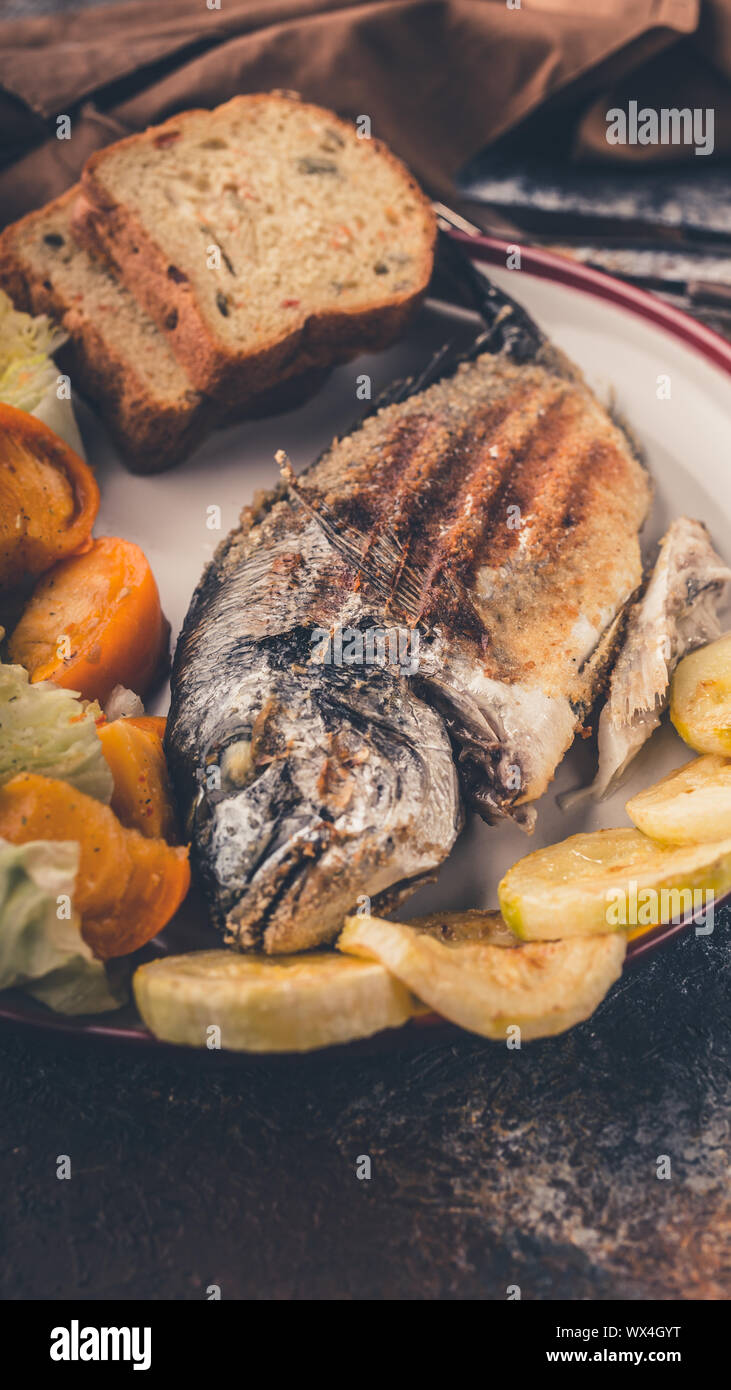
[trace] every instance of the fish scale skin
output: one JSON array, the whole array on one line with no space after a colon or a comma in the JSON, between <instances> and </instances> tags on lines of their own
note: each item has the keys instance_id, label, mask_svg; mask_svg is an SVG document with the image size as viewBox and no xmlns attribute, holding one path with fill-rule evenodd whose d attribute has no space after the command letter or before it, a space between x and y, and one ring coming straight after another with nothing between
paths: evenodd
<instances>
[{"instance_id":1,"label":"fish scale skin","mask_svg":"<svg viewBox=\"0 0 731 1390\"><path fill-rule=\"evenodd\" d=\"M650 504L650 481L625 437L561 356L547 348L524 365L485 353L436 384L373 415L323 454L301 477L247 512L243 527L224 542L194 595L176 653L166 747L181 803L189 810L194 852L215 918L237 945L277 951L301 949L331 938L360 894L402 893L438 868L454 842L462 817L460 790L487 820L510 815L531 827L533 808L599 692L622 634L622 621L642 576L638 534ZM307 652L312 628L417 626L421 640L418 671L412 679L391 668L341 669L314 665ZM200 786L201 768L228 747L248 744L258 720L255 766L241 752L229 756L247 765L250 781L211 792Z\"/></svg>"}]
</instances>

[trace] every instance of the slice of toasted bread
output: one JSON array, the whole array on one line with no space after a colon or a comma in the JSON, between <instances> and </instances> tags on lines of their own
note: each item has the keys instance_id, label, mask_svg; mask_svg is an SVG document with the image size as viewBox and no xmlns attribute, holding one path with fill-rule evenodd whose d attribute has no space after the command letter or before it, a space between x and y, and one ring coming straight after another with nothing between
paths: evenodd
<instances>
[{"instance_id":1,"label":"slice of toasted bread","mask_svg":"<svg viewBox=\"0 0 731 1390\"><path fill-rule=\"evenodd\" d=\"M58 199L5 229L0 238L0 283L17 306L31 312L50 314L70 336L62 361L77 387L96 404L124 457L135 471L156 472L183 458L214 423L214 406L197 391L161 333L101 256L89 253L75 238L71 225L77 189L72 189Z\"/></svg>"},{"instance_id":2,"label":"slice of toasted bread","mask_svg":"<svg viewBox=\"0 0 731 1390\"><path fill-rule=\"evenodd\" d=\"M212 111L192 110L95 153L84 168L81 187L92 208L93 234L162 331L196 386L230 405L269 389L275 382L308 369L346 359L359 351L384 347L400 334L430 279L436 227L430 205L402 164L382 145L322 108L302 103L291 95L277 93L238 97Z\"/></svg>"}]
</instances>

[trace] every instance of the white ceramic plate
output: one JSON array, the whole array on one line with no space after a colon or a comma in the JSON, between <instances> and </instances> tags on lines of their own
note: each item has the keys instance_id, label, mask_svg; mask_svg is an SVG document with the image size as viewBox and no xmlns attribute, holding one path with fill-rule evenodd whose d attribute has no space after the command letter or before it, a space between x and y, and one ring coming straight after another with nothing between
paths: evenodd
<instances>
[{"instance_id":1,"label":"white ceramic plate","mask_svg":"<svg viewBox=\"0 0 731 1390\"><path fill-rule=\"evenodd\" d=\"M537 270L489 267L491 277L525 306L550 337L581 367L594 391L620 413L643 447L656 488L654 507L642 540L648 557L673 518L685 513L705 521L722 555L731 560L731 379L725 371L667 329L642 317L640 311L596 297L595 285L606 277L577 275L577 284L568 285L545 278L544 263ZM375 392L425 361L433 349L454 333L469 335L473 330L469 315L429 301L404 344L380 355L364 357L337 370L313 401L291 414L239 426L217 435L174 472L140 478L127 473L89 414L81 422L90 457L97 464L102 500L96 533L118 535L138 542L152 564L175 639L202 568L256 490L273 486L279 478L274 451L284 447L298 472L355 419L363 408L356 396L356 378L368 373ZM538 827L530 839L514 826L490 827L473 817L436 883L413 896L405 913L497 905L496 886L507 868L521 855L581 830L629 824L623 805L629 796L692 756L667 722L643 750L625 787L605 802L564 815L556 804L556 794L591 779L595 763L594 741L577 741L538 807ZM159 694L153 712L166 713L168 690ZM670 378L670 399L657 389L660 376ZM217 512L220 508L220 529L208 529ZM630 304L650 299L629 291Z\"/></svg>"}]
</instances>

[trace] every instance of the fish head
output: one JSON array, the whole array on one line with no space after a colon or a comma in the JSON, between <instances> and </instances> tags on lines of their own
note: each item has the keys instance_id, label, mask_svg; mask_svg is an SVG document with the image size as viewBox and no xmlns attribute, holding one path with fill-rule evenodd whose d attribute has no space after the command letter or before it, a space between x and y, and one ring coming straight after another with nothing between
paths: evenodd
<instances>
[{"instance_id":1,"label":"fish head","mask_svg":"<svg viewBox=\"0 0 731 1390\"><path fill-rule=\"evenodd\" d=\"M377 902L381 894L402 896L436 870L449 852L462 824L461 802L449 738L439 714L417 697L399 670L349 667L307 660L313 634L286 635L267 643L252 643L248 658L240 651L229 667L240 674L217 698L217 708L226 712L200 741L198 787L191 803L190 826L193 854L219 926L229 942L243 949L262 948L271 952L303 949L335 936L346 914Z\"/></svg>"}]
</instances>

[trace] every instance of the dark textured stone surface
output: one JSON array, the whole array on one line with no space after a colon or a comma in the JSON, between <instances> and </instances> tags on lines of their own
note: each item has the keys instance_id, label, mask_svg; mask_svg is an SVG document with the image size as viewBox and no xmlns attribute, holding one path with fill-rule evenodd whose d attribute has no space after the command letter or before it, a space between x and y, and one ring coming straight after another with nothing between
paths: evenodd
<instances>
[{"instance_id":1,"label":"dark textured stone surface","mask_svg":"<svg viewBox=\"0 0 731 1390\"><path fill-rule=\"evenodd\" d=\"M0 1031L1 1182L4 1240L0 1297L205 1299L208 1284L220 1284L223 1298L505 1299L508 1284L520 1284L523 1299L719 1299L729 1296L728 1103L731 1068L728 1008L731 938L727 914L709 940L686 936L626 974L592 1020L561 1038L527 1045L520 1053L466 1036L366 1055L342 1052L299 1059L228 1060L217 1054L146 1054ZM370 1182L355 1178L356 1158L365 1153L373 1159ZM58 1154L71 1157L71 1181L55 1178ZM657 1157L671 1159L672 1179L657 1179Z\"/></svg>"}]
</instances>

